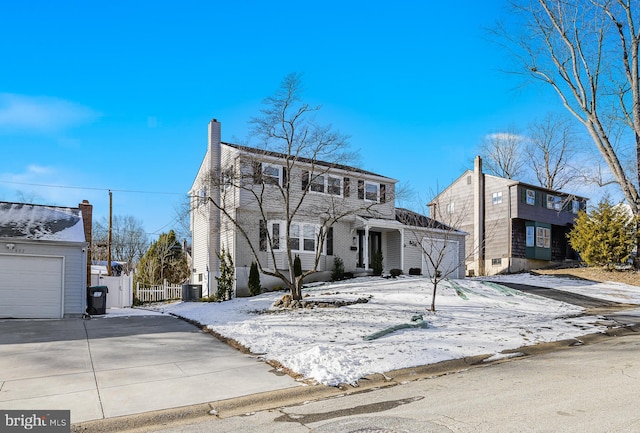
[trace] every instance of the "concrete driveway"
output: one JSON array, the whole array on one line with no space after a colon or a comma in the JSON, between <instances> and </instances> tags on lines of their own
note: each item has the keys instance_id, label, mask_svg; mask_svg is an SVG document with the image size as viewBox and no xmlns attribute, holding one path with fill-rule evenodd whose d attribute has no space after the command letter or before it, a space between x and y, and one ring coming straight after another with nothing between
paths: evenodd
<instances>
[{"instance_id":1,"label":"concrete driveway","mask_svg":"<svg viewBox=\"0 0 640 433\"><path fill-rule=\"evenodd\" d=\"M275 372L271 366L251 356L243 354L187 323L171 316L151 315L123 317L94 316L92 320L74 319L52 320L0 320L0 409L14 409L71 410L71 423L121 416L222 400L257 393L301 386L291 377Z\"/></svg>"}]
</instances>

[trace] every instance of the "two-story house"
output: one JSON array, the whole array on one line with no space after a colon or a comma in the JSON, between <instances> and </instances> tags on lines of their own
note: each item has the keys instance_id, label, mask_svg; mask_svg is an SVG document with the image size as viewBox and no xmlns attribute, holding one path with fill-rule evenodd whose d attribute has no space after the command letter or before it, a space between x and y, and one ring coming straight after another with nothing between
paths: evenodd
<instances>
[{"instance_id":1,"label":"two-story house","mask_svg":"<svg viewBox=\"0 0 640 433\"><path fill-rule=\"evenodd\" d=\"M431 218L439 217L448 224L469 233L465 258L468 275L490 275L546 267L568 260L577 259L577 255L569 245L567 236L579 211L586 209L586 198L483 173L481 157L477 156L474 162L474 169L465 172L429 203Z\"/></svg>"},{"instance_id":2,"label":"two-story house","mask_svg":"<svg viewBox=\"0 0 640 433\"><path fill-rule=\"evenodd\" d=\"M358 168L229 143L221 142L221 124L214 119L209 125L208 148L191 189L192 270L191 283L203 285L203 294L214 293L219 267L218 253L223 249L230 254L235 267L236 296L248 295L248 276L251 263L257 260L264 269L289 270L285 233L287 221L291 222L289 244L292 254L300 256L303 270L312 269L317 258L317 273L312 276L319 280L329 280L336 256L341 258L346 272L361 275L371 274L373 254L382 251L384 271L399 269L406 273L412 268L419 268L424 275L430 272L429 264L425 261L419 240L446 237L448 274L453 278L464 278L465 233L449 230L425 217L407 218L412 213L396 208L394 202L396 180ZM283 284L279 279L261 275L262 287L274 287ZM293 220L287 216L296 211Z\"/></svg>"}]
</instances>

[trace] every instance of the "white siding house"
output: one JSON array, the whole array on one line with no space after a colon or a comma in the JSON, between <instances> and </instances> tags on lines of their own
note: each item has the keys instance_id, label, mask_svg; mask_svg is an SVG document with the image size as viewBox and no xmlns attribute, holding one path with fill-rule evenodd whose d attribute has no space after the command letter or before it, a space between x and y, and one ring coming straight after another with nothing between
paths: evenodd
<instances>
[{"instance_id":1,"label":"white siding house","mask_svg":"<svg viewBox=\"0 0 640 433\"><path fill-rule=\"evenodd\" d=\"M88 243L85 236L85 225L83 219L83 209L15 203L0 202L0 318L58 318L83 315L86 307L87 259ZM90 204L82 204L90 209Z\"/></svg>"},{"instance_id":2,"label":"white siding house","mask_svg":"<svg viewBox=\"0 0 640 433\"><path fill-rule=\"evenodd\" d=\"M422 257L420 244L409 240L418 235L419 239L442 236L442 227L421 224L413 225L399 217L394 202L396 179L352 167L298 157L292 166L290 155L228 143L221 142L221 124L214 119L209 125L208 147L189 194L191 198L192 257L193 261L191 283L203 285L203 294L214 293L219 269L217 253L223 249L230 253L235 266L236 296L248 295L247 284L250 264L257 259L265 269L288 270L284 233L286 221L286 205L280 192L285 187L296 204L304 197L291 226L293 254L300 256L303 269L312 269L318 246L320 255L315 279L329 279L336 257L343 259L345 271L358 275L371 274L372 256L377 250L382 252L385 273L397 268L408 274L411 268L428 270ZM256 187L244 188L211 181L213 175L219 180L227 175L237 177L239 173ZM450 229L447 237L459 244L456 251L465 252L465 233ZM455 278L464 276L463 261L456 255L454 268L450 275ZM343 216L330 225L324 224L321 216L334 212L337 208ZM262 275L262 287L272 287L281 284ZM318 230L326 230L326 240L319 246ZM262 200L263 206L258 206L257 192ZM250 180L260 176L260 184ZM240 229L233 221L240 221ZM211 201L219 204L220 210Z\"/></svg>"}]
</instances>

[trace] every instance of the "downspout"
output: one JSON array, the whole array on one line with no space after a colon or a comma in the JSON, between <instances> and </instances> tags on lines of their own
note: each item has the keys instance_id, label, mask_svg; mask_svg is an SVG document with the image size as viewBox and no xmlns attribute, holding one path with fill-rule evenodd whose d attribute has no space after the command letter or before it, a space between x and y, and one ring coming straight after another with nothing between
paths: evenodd
<instances>
[{"instance_id":1,"label":"downspout","mask_svg":"<svg viewBox=\"0 0 640 433\"><path fill-rule=\"evenodd\" d=\"M512 266L512 252L513 234L512 211L512 199L511 188L515 185L511 183L508 187L508 232L507 236L508 242L508 267L507 269L508 273L512 273L511 264Z\"/></svg>"}]
</instances>

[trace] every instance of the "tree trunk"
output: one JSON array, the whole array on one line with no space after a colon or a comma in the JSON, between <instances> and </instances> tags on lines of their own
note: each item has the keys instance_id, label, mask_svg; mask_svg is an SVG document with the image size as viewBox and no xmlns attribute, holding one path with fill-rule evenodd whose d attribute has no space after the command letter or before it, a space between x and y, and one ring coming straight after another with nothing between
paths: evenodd
<instances>
[{"instance_id":1,"label":"tree trunk","mask_svg":"<svg viewBox=\"0 0 640 433\"><path fill-rule=\"evenodd\" d=\"M435 306L436 294L437 290L437 286L438 282L436 280L433 285L433 289L431 306L430 309L431 312L435 312L436 311Z\"/></svg>"}]
</instances>

